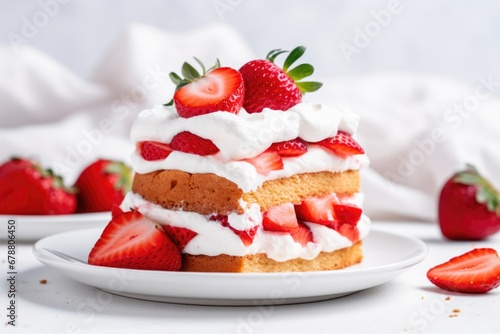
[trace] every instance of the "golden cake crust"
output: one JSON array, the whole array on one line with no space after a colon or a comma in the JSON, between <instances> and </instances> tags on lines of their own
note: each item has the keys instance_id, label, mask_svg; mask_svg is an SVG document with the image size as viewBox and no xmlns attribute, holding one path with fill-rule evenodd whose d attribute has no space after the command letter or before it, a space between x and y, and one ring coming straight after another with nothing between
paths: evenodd
<instances>
[{"instance_id":1,"label":"golden cake crust","mask_svg":"<svg viewBox=\"0 0 500 334\"><path fill-rule=\"evenodd\" d=\"M280 262L269 259L265 254L261 254L242 256L232 256L224 254L216 256L198 255L183 254L183 264L180 270L194 272L295 272L312 271L335 270L345 268L361 262L363 257L362 250L362 241L359 241L352 246L331 252L321 252L314 260L307 260L299 258Z\"/></svg>"},{"instance_id":2,"label":"golden cake crust","mask_svg":"<svg viewBox=\"0 0 500 334\"><path fill-rule=\"evenodd\" d=\"M163 170L145 174L135 174L133 183L132 191L140 195L146 200L171 210L180 210L195 212L205 215L214 214L226 215L234 211L242 214L243 210L239 205L240 198L249 203L258 203L263 212L273 206L288 202L299 204L303 199L312 196L320 196L332 193L341 194L351 194L359 192L360 184L358 171L332 172L324 172L297 174L290 177L266 181L257 190L245 193L234 183L222 177L212 174L192 174L176 170Z\"/></svg>"}]
</instances>

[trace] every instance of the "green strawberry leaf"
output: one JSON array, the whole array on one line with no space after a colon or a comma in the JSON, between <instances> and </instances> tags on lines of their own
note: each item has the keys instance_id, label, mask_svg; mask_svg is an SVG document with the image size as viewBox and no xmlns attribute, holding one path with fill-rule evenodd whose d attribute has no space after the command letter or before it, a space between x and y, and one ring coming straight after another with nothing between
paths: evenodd
<instances>
[{"instance_id":1,"label":"green strawberry leaf","mask_svg":"<svg viewBox=\"0 0 500 334\"><path fill-rule=\"evenodd\" d=\"M296 82L300 80L313 74L314 70L313 66L309 64L302 64L287 72L287 74Z\"/></svg>"},{"instance_id":2,"label":"green strawberry leaf","mask_svg":"<svg viewBox=\"0 0 500 334\"><path fill-rule=\"evenodd\" d=\"M188 81L192 81L200 77L200 75L198 71L191 65L189 63L185 62L182 67L181 72L182 70L182 74Z\"/></svg>"},{"instance_id":3,"label":"green strawberry leaf","mask_svg":"<svg viewBox=\"0 0 500 334\"><path fill-rule=\"evenodd\" d=\"M306 48L302 46L298 46L290 52L290 53L285 60L283 67L283 69L286 73L288 69L288 68L305 53Z\"/></svg>"},{"instance_id":4,"label":"green strawberry leaf","mask_svg":"<svg viewBox=\"0 0 500 334\"><path fill-rule=\"evenodd\" d=\"M322 83L318 82L296 82L296 84L299 88L302 93L312 92L316 91L322 87Z\"/></svg>"}]
</instances>

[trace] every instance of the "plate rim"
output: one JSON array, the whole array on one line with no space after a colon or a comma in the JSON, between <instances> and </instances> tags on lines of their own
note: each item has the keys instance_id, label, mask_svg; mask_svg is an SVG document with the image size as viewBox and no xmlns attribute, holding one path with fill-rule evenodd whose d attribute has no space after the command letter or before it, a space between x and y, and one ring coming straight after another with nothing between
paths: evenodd
<instances>
[{"instance_id":1,"label":"plate rim","mask_svg":"<svg viewBox=\"0 0 500 334\"><path fill-rule=\"evenodd\" d=\"M205 277L246 277L280 277L289 272L253 273L231 273L209 272L192 272L143 270L95 266L84 263L78 263L65 260L54 255L43 251L39 244L46 243L49 238L59 238L69 234L98 232L103 230L98 228L89 228L76 231L70 231L54 234L43 238L34 243L32 250L36 258L43 263L42 259L48 261L54 262L65 265L91 267L95 270L104 271L111 271L122 270L129 271L133 273L146 273L150 275L196 276ZM378 229L373 227L367 237L368 238L374 234L378 234L405 239L412 242L418 246L419 252L412 256L403 260L387 264L374 267L362 268L354 266L338 270L295 272L293 273L301 273L309 275L321 276L325 274L332 274L340 276L361 273L368 273L389 270L399 270L407 268L420 262L424 259L428 252L428 246L421 240L412 236L407 236L396 233Z\"/></svg>"}]
</instances>

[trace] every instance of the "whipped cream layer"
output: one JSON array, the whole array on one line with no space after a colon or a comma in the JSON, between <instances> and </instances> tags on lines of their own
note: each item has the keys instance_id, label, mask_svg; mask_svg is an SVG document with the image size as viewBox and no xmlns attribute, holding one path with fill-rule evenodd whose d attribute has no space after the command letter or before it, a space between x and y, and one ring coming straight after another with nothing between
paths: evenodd
<instances>
[{"instance_id":1,"label":"whipped cream layer","mask_svg":"<svg viewBox=\"0 0 500 334\"><path fill-rule=\"evenodd\" d=\"M188 131L203 138L209 139L220 149L219 156L221 160L231 161L254 157L267 149L272 143L290 140L299 137L308 142L317 142L326 138L335 136L339 130L353 135L357 129L360 117L346 109L333 108L320 104L313 104L301 102L286 111L266 109L259 113L248 113L242 108L238 114L220 111L189 118L180 117L174 107L168 107L161 105L142 111L134 122L131 132L131 138L134 143L141 141L156 141L166 143L170 143L173 137L180 132Z\"/></svg>"},{"instance_id":2,"label":"whipped cream layer","mask_svg":"<svg viewBox=\"0 0 500 334\"><path fill-rule=\"evenodd\" d=\"M241 215L233 213L228 216L228 223L235 229L246 229L259 225L258 229L253 242L250 246L245 246L241 240L230 228L222 226L219 222L210 220L209 217L195 212L177 211L168 210L144 200L140 195L129 192L122 203L120 208L127 210L134 208L159 224L181 227L190 229L198 234L186 246L182 252L194 255L201 255L216 256L222 254L226 254L234 256L242 256L261 253L266 254L269 258L279 262L297 258L312 260L322 251L329 252L352 246L352 241L330 228L318 224L305 222L312 232L314 242L307 243L306 248L295 242L289 234L264 231L261 224L263 217L257 204L249 205L247 210ZM360 240L366 237L369 232L371 222L367 216L363 215L357 224ZM361 206L363 194L356 194L344 202Z\"/></svg>"},{"instance_id":3,"label":"whipped cream layer","mask_svg":"<svg viewBox=\"0 0 500 334\"><path fill-rule=\"evenodd\" d=\"M187 131L212 141L221 150L215 155L203 156L174 151L164 160L150 161L144 160L136 150L131 157L132 168L137 172L143 174L161 170L180 170L190 173L212 173L230 180L245 192L254 191L267 180L288 177L296 174L326 171L341 172L348 170L358 170L370 163L365 155L355 155L345 158L338 157L326 148L314 143L336 135L339 130L352 134L356 132L359 120L357 115L345 109L329 107L321 104L300 103L286 111L265 109L260 113L249 114L242 108L238 114L226 112L216 112L189 118L179 117L174 107L168 107L159 105L141 112L132 127L131 138L133 142L150 141L169 143L176 134ZM272 143L290 140L299 137L308 142L308 152L299 157L283 158L284 168L280 170L275 170L265 175L258 173L253 165L240 159L252 158L268 149Z\"/></svg>"}]
</instances>

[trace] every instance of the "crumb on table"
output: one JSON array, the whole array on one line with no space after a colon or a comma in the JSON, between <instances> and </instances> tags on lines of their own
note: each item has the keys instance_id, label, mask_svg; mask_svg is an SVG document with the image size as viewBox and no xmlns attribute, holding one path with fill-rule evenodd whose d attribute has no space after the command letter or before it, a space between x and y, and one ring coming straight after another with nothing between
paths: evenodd
<instances>
[{"instance_id":1,"label":"crumb on table","mask_svg":"<svg viewBox=\"0 0 500 334\"><path fill-rule=\"evenodd\" d=\"M40 282L38 283L43 284L47 284L47 280L46 279L42 279L38 281Z\"/></svg>"}]
</instances>

